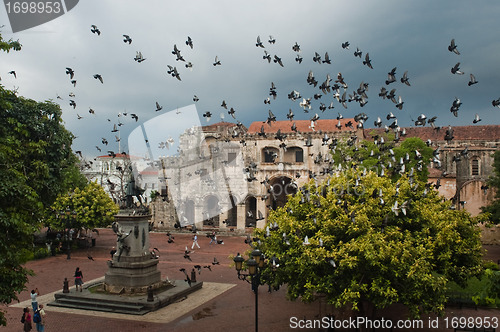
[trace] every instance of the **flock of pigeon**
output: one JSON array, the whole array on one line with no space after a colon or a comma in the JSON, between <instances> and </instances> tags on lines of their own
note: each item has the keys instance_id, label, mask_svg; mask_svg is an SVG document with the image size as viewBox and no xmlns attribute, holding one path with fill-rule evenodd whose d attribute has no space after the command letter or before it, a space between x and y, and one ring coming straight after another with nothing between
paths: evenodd
<instances>
[{"instance_id":1,"label":"flock of pigeon","mask_svg":"<svg viewBox=\"0 0 500 332\"><path fill-rule=\"evenodd\" d=\"M299 105L306 114L312 110L312 99L319 100L318 109L322 112L335 108L335 101L346 110L351 102L358 103L360 107L364 107L368 102L369 83L363 81L351 92L341 71L336 76L336 80L327 74L325 80L320 83L311 69L307 75L306 82L319 90L313 96L303 97L299 91L293 90L287 96L292 102L299 101ZM397 88L390 89L389 86L398 82L396 66L387 73L387 79L377 95L382 99L391 101L397 109L402 110L404 106L404 101L401 95L397 94ZM276 54L272 55L258 35L255 46L264 50L263 60L284 67L283 59ZM175 57L175 61L184 63L184 68L193 70L193 63L185 59L185 56L174 43L172 53ZM353 54L367 67L373 69L372 61L368 52L363 55L363 51L357 47ZM312 58L313 63L330 65L332 60L327 51L323 56L317 51ZM435 128L436 115L428 119L426 115L422 114L415 121L415 126L424 126L428 124ZM268 105L277 98L276 85L272 81L268 96L264 100L264 104ZM167 74L181 81L181 71L175 66L167 64ZM353 116L358 128L362 128L369 117L363 112ZM297 42L291 48L296 54L295 61L300 64L304 61L300 46ZM128 112L119 112L118 117L118 122L112 125L111 133L116 133L123 124L120 119L127 116ZM455 98L449 110L457 117L462 103L459 98ZM399 131L397 119L391 111L385 118L393 121L391 125L384 127ZM409 74L406 70L398 80L405 86L411 87ZM224 99L220 106L225 109L232 118L236 119L234 107L229 107ZM69 75L71 84L76 87L75 71L68 67L65 73ZM460 55L457 45L453 38L448 47L449 52ZM243 134L241 122L237 121L237 127L232 135L233 139ZM285 118L291 121L291 130L297 132L293 121L294 115L291 108ZM460 69L460 61L451 68L451 74L460 75L464 74ZM270 109L269 116L264 123L271 127L276 117ZM314 131L316 121L321 118L316 112L310 119L311 123L310 128ZM135 61L139 63L147 60L140 51L136 51ZM75 93L70 92L69 105L76 109ZM194 49L194 43L192 38L188 36L185 43L190 49ZM132 39L129 35L123 34L123 43L132 45ZM91 25L91 32L100 37L101 32L96 25ZM478 83L474 75L470 73L469 87ZM97 73L92 76L102 84L104 84L104 79L101 74ZM212 112L208 111L202 113L207 122L212 118ZM349 50L351 42L347 41L341 44L342 50ZM379 116L374 122L375 127L381 127L383 123ZM221 66L221 61L216 55L212 66ZM276 43L276 39L270 35L267 43L271 46ZM341 128L342 113L338 112L337 118L338 122L337 127ZM500 98L492 100L492 105L500 108ZM329 94L334 98L325 103L320 100ZM160 111L164 108L156 101L154 111ZM477 113L472 123L477 123L482 120ZM108 144L108 138L103 137L101 142L104 146ZM137 123L139 116L135 113L130 115ZM266 127L262 125L260 135L265 135ZM160 147L168 147L167 142L160 142ZM194 103L200 100L195 94L193 98ZM88 112L92 115L96 113L91 107ZM119 141L120 137L115 134L115 142ZM350 122L344 125L352 127L354 123ZM108 155L115 155L114 151L108 151ZM77 113L77 119L84 118ZM100 146L95 147L101 152ZM244 138L240 143L244 144ZM11 72L14 76L16 72Z\"/></svg>"}]
</instances>

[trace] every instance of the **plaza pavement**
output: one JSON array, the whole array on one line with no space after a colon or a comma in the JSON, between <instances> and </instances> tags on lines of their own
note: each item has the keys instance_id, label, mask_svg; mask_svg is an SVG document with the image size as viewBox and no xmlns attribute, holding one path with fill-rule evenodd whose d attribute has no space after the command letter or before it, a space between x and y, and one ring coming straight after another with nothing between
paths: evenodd
<instances>
[{"instance_id":1,"label":"plaza pavement","mask_svg":"<svg viewBox=\"0 0 500 332\"><path fill-rule=\"evenodd\" d=\"M219 236L225 244L209 245L210 239L206 237L204 232L200 232L198 241L202 249L195 248L191 255L192 263L183 258L185 246L191 247L193 234L185 233L174 234L176 242L169 244L165 233L151 232L150 237L151 246L159 249L160 255L158 267L164 278L179 280L185 278L180 268L190 271L194 265L210 265L213 271L203 268L197 279L204 282L202 290L157 311L140 316L60 308L45 305L46 314L46 331L66 331L70 332L87 331L205 331L254 331L255 315L255 298L249 284L238 279L230 256L239 252L243 254L249 247L241 236ZM26 265L37 274L29 279L27 290L19 294L20 303L13 303L7 307L3 307L8 321L7 327L0 327L0 331L22 331L20 320L23 306L31 307L29 292L37 286L40 292L39 303L45 304L53 300L53 293L61 291L65 277L73 284L73 273L77 266L83 271L85 283L103 277L107 270L106 262L110 257L109 252L117 239L111 229L100 229L95 248L81 249L73 253L68 261L65 254L29 262ZM301 319L319 319L333 312L333 307L322 302L309 304L287 301L285 288L269 293L266 286L260 286L259 291L259 331L290 331L290 317ZM500 310L468 309L449 308L445 315L449 317L500 317ZM399 318L404 315L404 309L394 306L378 313L378 317ZM486 259L497 261L500 257L500 246L484 246L487 250ZM335 311L336 316L348 319L353 313ZM453 329L446 329L442 327L431 331L453 331ZM215 256L221 265L211 265ZM87 258L90 254L94 261Z\"/></svg>"}]
</instances>

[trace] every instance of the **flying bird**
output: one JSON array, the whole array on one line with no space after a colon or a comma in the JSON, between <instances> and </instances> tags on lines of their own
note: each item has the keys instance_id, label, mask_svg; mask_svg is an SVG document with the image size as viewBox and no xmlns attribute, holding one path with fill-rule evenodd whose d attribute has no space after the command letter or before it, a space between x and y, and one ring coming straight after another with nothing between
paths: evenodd
<instances>
[{"instance_id":1,"label":"flying bird","mask_svg":"<svg viewBox=\"0 0 500 332\"><path fill-rule=\"evenodd\" d=\"M473 74L471 73L470 75L470 79L468 83L468 87L469 86L479 83L478 82Z\"/></svg>"},{"instance_id":2,"label":"flying bird","mask_svg":"<svg viewBox=\"0 0 500 332\"><path fill-rule=\"evenodd\" d=\"M449 46L448 45L448 50L451 52L456 53L454 54L460 55L460 53L457 48L457 44L456 46L455 41L456 40L452 39Z\"/></svg>"},{"instance_id":3,"label":"flying bird","mask_svg":"<svg viewBox=\"0 0 500 332\"><path fill-rule=\"evenodd\" d=\"M365 61L364 59L363 64L367 66L372 69L373 69L370 58L369 57L369 53L366 53L365 57Z\"/></svg>"},{"instance_id":4,"label":"flying bird","mask_svg":"<svg viewBox=\"0 0 500 332\"><path fill-rule=\"evenodd\" d=\"M221 63L219 59L218 60L218 56L216 56L214 61L213 66L221 65Z\"/></svg>"},{"instance_id":5,"label":"flying bird","mask_svg":"<svg viewBox=\"0 0 500 332\"><path fill-rule=\"evenodd\" d=\"M451 73L453 74L462 75L465 73L461 71L460 70L460 62L457 62L451 69Z\"/></svg>"},{"instance_id":6,"label":"flying bird","mask_svg":"<svg viewBox=\"0 0 500 332\"><path fill-rule=\"evenodd\" d=\"M123 41L124 43L128 43L131 44L132 40L129 36L130 35L123 35L124 39Z\"/></svg>"},{"instance_id":7,"label":"flying bird","mask_svg":"<svg viewBox=\"0 0 500 332\"><path fill-rule=\"evenodd\" d=\"M256 48L257 47L265 48L262 42L261 41L260 36L257 36Z\"/></svg>"},{"instance_id":8,"label":"flying bird","mask_svg":"<svg viewBox=\"0 0 500 332\"><path fill-rule=\"evenodd\" d=\"M103 79L101 75L99 74L95 74L92 76L96 79L97 79L102 83L103 83Z\"/></svg>"},{"instance_id":9,"label":"flying bird","mask_svg":"<svg viewBox=\"0 0 500 332\"><path fill-rule=\"evenodd\" d=\"M66 75L67 73L70 77L70 79L73 79L74 75L74 72L72 68L66 67Z\"/></svg>"},{"instance_id":10,"label":"flying bird","mask_svg":"<svg viewBox=\"0 0 500 332\"><path fill-rule=\"evenodd\" d=\"M185 42L187 46L189 46L192 50L193 48L193 42L191 37L189 35L188 38L186 42Z\"/></svg>"},{"instance_id":11,"label":"flying bird","mask_svg":"<svg viewBox=\"0 0 500 332\"><path fill-rule=\"evenodd\" d=\"M156 110L154 111L161 111L163 107L158 104L160 103L156 102Z\"/></svg>"},{"instance_id":12,"label":"flying bird","mask_svg":"<svg viewBox=\"0 0 500 332\"><path fill-rule=\"evenodd\" d=\"M342 48L345 49L349 49L350 44L349 41L344 42L342 44Z\"/></svg>"},{"instance_id":13,"label":"flying bird","mask_svg":"<svg viewBox=\"0 0 500 332\"><path fill-rule=\"evenodd\" d=\"M97 26L95 25L91 25L91 32L95 34L100 35L101 33Z\"/></svg>"},{"instance_id":14,"label":"flying bird","mask_svg":"<svg viewBox=\"0 0 500 332\"><path fill-rule=\"evenodd\" d=\"M408 85L406 86L410 86L410 85L408 77L408 71L405 71L402 78L400 79L401 81L401 83Z\"/></svg>"}]
</instances>

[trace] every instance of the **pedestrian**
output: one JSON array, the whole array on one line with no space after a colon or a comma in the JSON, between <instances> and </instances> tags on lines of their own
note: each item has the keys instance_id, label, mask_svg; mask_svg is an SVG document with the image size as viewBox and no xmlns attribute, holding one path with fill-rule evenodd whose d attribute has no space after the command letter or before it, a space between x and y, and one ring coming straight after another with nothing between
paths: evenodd
<instances>
[{"instance_id":1,"label":"pedestrian","mask_svg":"<svg viewBox=\"0 0 500 332\"><path fill-rule=\"evenodd\" d=\"M116 252L116 248L114 247L113 246L110 252L111 258L112 261L114 256L114 255Z\"/></svg>"},{"instance_id":2,"label":"pedestrian","mask_svg":"<svg viewBox=\"0 0 500 332\"><path fill-rule=\"evenodd\" d=\"M24 309L23 319L22 321L24 325L23 326L23 330L26 332L28 332L32 330L32 324L30 312L28 307L27 307L25 308Z\"/></svg>"},{"instance_id":3,"label":"pedestrian","mask_svg":"<svg viewBox=\"0 0 500 332\"><path fill-rule=\"evenodd\" d=\"M83 278L83 274L81 270L77 267L74 275L75 281L76 292L77 290L78 292L78 286L80 286L80 292L82 292Z\"/></svg>"},{"instance_id":4,"label":"pedestrian","mask_svg":"<svg viewBox=\"0 0 500 332\"><path fill-rule=\"evenodd\" d=\"M211 239L209 245L213 243L213 241L216 245L217 243L216 235L215 231L212 231L212 233L210 237Z\"/></svg>"},{"instance_id":5,"label":"pedestrian","mask_svg":"<svg viewBox=\"0 0 500 332\"><path fill-rule=\"evenodd\" d=\"M39 306L39 309L34 313L33 318L33 322L35 322L37 330L37 332L44 332L45 322L45 312L41 303Z\"/></svg>"},{"instance_id":6,"label":"pedestrian","mask_svg":"<svg viewBox=\"0 0 500 332\"><path fill-rule=\"evenodd\" d=\"M200 247L197 240L198 240L197 233L195 233L193 237L193 241L192 248L193 249L195 245L199 248L200 248Z\"/></svg>"},{"instance_id":7,"label":"pedestrian","mask_svg":"<svg viewBox=\"0 0 500 332\"><path fill-rule=\"evenodd\" d=\"M34 313L38 308L37 295L39 295L39 293L38 288L34 288L36 289L32 290L30 296L31 296L31 300Z\"/></svg>"}]
</instances>

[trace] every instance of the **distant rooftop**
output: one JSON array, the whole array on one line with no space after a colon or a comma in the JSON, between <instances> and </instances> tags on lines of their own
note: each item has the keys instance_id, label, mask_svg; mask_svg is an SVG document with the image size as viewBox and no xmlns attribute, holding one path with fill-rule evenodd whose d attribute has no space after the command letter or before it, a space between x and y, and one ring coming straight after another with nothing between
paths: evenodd
<instances>
[{"instance_id":1,"label":"distant rooftop","mask_svg":"<svg viewBox=\"0 0 500 332\"><path fill-rule=\"evenodd\" d=\"M253 122L248 129L248 133L251 134L259 133L261 131L261 127L264 126L264 131L267 133L276 133L280 128L282 133L292 133L291 128L294 122L299 132L317 132L321 131L326 132L344 132L355 131L357 123L351 118L338 120L334 119L320 119L315 121L314 130L311 127L311 120L279 121L272 122L271 125L261 121ZM352 124L352 127L346 127L346 125L350 120ZM341 125L341 129L337 128L339 120Z\"/></svg>"}]
</instances>

